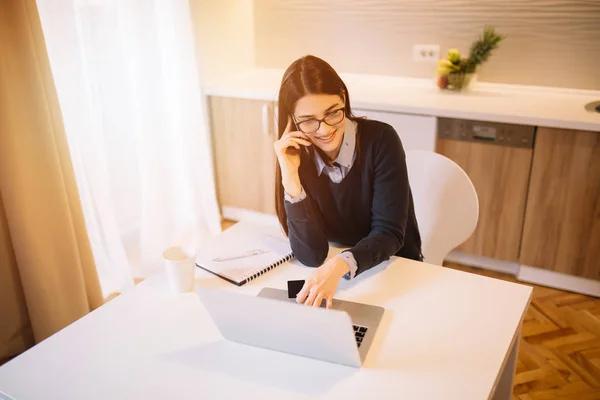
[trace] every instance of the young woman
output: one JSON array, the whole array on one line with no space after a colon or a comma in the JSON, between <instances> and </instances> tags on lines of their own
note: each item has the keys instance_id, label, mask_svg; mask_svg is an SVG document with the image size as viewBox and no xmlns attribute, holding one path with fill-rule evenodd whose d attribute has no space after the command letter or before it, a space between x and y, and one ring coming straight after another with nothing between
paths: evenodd
<instances>
[{"instance_id":1,"label":"young woman","mask_svg":"<svg viewBox=\"0 0 600 400\"><path fill-rule=\"evenodd\" d=\"M317 267L298 294L297 302L319 307L324 299L329 308L341 277L350 279L395 255L422 261L421 240L415 215L403 149L399 136L390 125L373 120L356 118L352 113L348 91L345 84L329 64L315 56L305 56L292 63L284 74L279 93L278 140L273 144L278 160L276 175L276 209L280 223L290 240L292 250L299 261L308 266ZM350 248L326 262L330 241Z\"/></svg>"}]
</instances>

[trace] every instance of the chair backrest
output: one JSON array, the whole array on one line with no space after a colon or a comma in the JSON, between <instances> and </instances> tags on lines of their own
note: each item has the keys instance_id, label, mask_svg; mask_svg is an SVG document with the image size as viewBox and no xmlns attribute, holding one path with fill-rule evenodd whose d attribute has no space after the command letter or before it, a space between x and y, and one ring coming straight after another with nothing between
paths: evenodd
<instances>
[{"instance_id":1,"label":"chair backrest","mask_svg":"<svg viewBox=\"0 0 600 400\"><path fill-rule=\"evenodd\" d=\"M415 212L422 240L422 250L425 261L432 264L441 265L448 253L468 239L474 231L477 224L479 213L479 203L476 191L470 179L461 167L451 160L441 154L420 150L406 150L406 158L409 180L414 201Z\"/></svg>"}]
</instances>

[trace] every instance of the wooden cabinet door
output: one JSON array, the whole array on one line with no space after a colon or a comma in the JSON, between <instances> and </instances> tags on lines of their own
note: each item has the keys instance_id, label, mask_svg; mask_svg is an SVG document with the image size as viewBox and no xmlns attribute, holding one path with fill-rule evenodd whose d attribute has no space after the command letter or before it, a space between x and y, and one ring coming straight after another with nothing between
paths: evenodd
<instances>
[{"instance_id":1,"label":"wooden cabinet door","mask_svg":"<svg viewBox=\"0 0 600 400\"><path fill-rule=\"evenodd\" d=\"M479 217L477 226L472 236L455 250L467 253L513 262L518 261L527 192L532 155L532 149L511 147L473 142L449 140L437 141L437 152L453 160L467 173L477 191L479 202Z\"/></svg>"},{"instance_id":2,"label":"wooden cabinet door","mask_svg":"<svg viewBox=\"0 0 600 400\"><path fill-rule=\"evenodd\" d=\"M567 274L600 280L600 133L547 128L538 128L534 154L529 194L527 204L520 262L525 265L533 266Z\"/></svg>"},{"instance_id":3,"label":"wooden cabinet door","mask_svg":"<svg viewBox=\"0 0 600 400\"><path fill-rule=\"evenodd\" d=\"M273 148L273 143L276 138L274 123L274 102L211 96L209 101L217 190L220 205L239 208L271 214L275 214L274 190L276 157Z\"/></svg>"}]
</instances>

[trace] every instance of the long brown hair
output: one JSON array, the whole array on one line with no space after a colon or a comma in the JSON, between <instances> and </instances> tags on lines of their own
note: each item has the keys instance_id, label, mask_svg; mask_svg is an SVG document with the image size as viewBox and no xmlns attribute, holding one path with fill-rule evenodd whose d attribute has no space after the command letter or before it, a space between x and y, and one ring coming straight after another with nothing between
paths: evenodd
<instances>
[{"instance_id":1,"label":"long brown hair","mask_svg":"<svg viewBox=\"0 0 600 400\"><path fill-rule=\"evenodd\" d=\"M319 94L338 95L345 100L345 117L352 120L356 119L352 113L348 89L338 74L326 61L311 55L307 55L293 62L284 73L281 84L278 97L278 140L282 137L288 122L288 117L292 115L298 100L307 94ZM280 166L277 162L276 167L275 192L275 203L277 216L284 232L288 235L287 216L284 205L285 198ZM301 164L309 159L301 152Z\"/></svg>"}]
</instances>

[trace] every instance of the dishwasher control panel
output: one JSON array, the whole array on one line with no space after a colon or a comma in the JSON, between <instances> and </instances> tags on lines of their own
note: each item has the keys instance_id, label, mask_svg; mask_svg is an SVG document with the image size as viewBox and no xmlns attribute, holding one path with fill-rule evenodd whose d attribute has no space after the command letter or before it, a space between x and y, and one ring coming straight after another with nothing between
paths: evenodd
<instances>
[{"instance_id":1,"label":"dishwasher control panel","mask_svg":"<svg viewBox=\"0 0 600 400\"><path fill-rule=\"evenodd\" d=\"M487 143L515 147L533 148L536 126L531 126L501 123L447 118L438 118L438 122L437 133L438 139L445 139Z\"/></svg>"}]
</instances>

